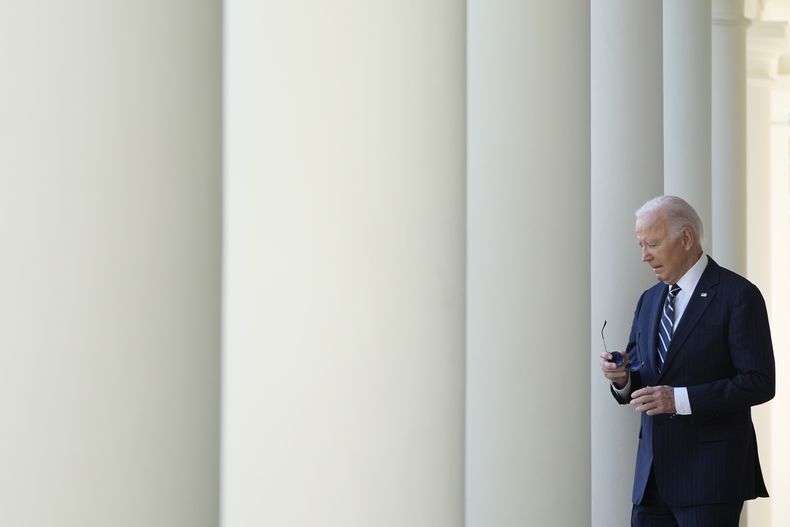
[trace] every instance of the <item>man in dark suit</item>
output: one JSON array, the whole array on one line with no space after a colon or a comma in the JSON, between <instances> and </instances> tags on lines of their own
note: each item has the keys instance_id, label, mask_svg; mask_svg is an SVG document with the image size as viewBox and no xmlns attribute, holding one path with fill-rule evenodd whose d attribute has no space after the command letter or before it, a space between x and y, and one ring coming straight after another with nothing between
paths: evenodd
<instances>
[{"instance_id":1,"label":"man in dark suit","mask_svg":"<svg viewBox=\"0 0 790 527\"><path fill-rule=\"evenodd\" d=\"M666 195L649 201L636 212L636 233L643 259L653 270L659 283L644 292L638 300L623 365L616 364L611 353L601 353L601 365L604 376L611 381L611 392L620 404L629 404L642 415L632 498L632 526L737 527L744 500L768 496L760 467L755 434L751 418L751 407L770 400L775 394L775 366L766 307L758 288L741 276L718 265L701 248L702 224L695 210L681 198Z\"/></svg>"}]
</instances>

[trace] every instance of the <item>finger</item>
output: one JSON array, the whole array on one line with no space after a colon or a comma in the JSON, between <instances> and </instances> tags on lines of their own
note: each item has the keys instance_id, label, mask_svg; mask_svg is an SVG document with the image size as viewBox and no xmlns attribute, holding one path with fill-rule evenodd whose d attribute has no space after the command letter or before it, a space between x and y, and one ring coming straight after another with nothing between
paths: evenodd
<instances>
[{"instance_id":1,"label":"finger","mask_svg":"<svg viewBox=\"0 0 790 527\"><path fill-rule=\"evenodd\" d=\"M654 395L650 393L644 393L640 395L636 395L636 393L632 395L631 404L638 405L642 405L654 403L657 401Z\"/></svg>"},{"instance_id":2,"label":"finger","mask_svg":"<svg viewBox=\"0 0 790 527\"><path fill-rule=\"evenodd\" d=\"M669 413L668 409L662 405L660 405L660 404L656 406L651 408L647 411L647 415L651 416L660 414Z\"/></svg>"},{"instance_id":3,"label":"finger","mask_svg":"<svg viewBox=\"0 0 790 527\"><path fill-rule=\"evenodd\" d=\"M652 394L655 388L651 387L645 387L640 389L634 392L633 391L632 398L639 397Z\"/></svg>"},{"instance_id":4,"label":"finger","mask_svg":"<svg viewBox=\"0 0 790 527\"><path fill-rule=\"evenodd\" d=\"M611 365L610 367L614 368L618 367L611 356L610 354L608 357L603 357L602 359L602 363L606 364Z\"/></svg>"}]
</instances>

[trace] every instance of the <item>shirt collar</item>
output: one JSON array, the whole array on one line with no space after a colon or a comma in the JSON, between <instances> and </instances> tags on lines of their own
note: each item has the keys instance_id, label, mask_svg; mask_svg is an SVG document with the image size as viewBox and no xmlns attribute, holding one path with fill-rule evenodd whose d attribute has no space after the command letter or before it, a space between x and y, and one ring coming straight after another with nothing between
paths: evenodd
<instances>
[{"instance_id":1,"label":"shirt collar","mask_svg":"<svg viewBox=\"0 0 790 527\"><path fill-rule=\"evenodd\" d=\"M698 283L708 263L708 256L704 252L697 262L677 281L677 285L680 286L681 290L687 292L688 294L692 294Z\"/></svg>"}]
</instances>

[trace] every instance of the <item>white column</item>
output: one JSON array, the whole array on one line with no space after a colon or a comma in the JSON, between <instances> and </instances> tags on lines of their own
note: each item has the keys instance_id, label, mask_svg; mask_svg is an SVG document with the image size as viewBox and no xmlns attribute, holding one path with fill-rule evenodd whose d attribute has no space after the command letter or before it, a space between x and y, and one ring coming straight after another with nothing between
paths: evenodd
<instances>
[{"instance_id":1,"label":"white column","mask_svg":"<svg viewBox=\"0 0 790 527\"><path fill-rule=\"evenodd\" d=\"M747 103L747 224L747 277L758 285L769 303L771 290L770 280L771 258L771 177L773 150L772 144L773 112L772 95L776 87L777 61L780 55L788 49L787 22L752 21L747 32L748 70Z\"/></svg>"},{"instance_id":2,"label":"white column","mask_svg":"<svg viewBox=\"0 0 790 527\"><path fill-rule=\"evenodd\" d=\"M465 8L461 1L362 1L257 2L232 0L225 3L226 127L222 521L223 526L356 527L456 527L463 524L464 286Z\"/></svg>"},{"instance_id":3,"label":"white column","mask_svg":"<svg viewBox=\"0 0 790 527\"><path fill-rule=\"evenodd\" d=\"M711 0L663 0L663 95L664 193L683 197L697 210L706 229L711 223ZM710 252L710 236L704 236L703 245L706 252Z\"/></svg>"},{"instance_id":4,"label":"white column","mask_svg":"<svg viewBox=\"0 0 790 527\"><path fill-rule=\"evenodd\" d=\"M214 527L218 520L221 173L221 6L215 1L124 2L31 0L24 2L3 2L0 8L0 60L3 82L0 106L0 348L0 525L33 527Z\"/></svg>"},{"instance_id":5,"label":"white column","mask_svg":"<svg viewBox=\"0 0 790 527\"><path fill-rule=\"evenodd\" d=\"M712 224L711 228L712 254L719 264L744 275L746 267L746 187L745 183L746 165L746 52L745 34L749 22L743 15L743 0L713 0L712 5L712 170Z\"/></svg>"},{"instance_id":6,"label":"white column","mask_svg":"<svg viewBox=\"0 0 790 527\"><path fill-rule=\"evenodd\" d=\"M772 87L767 79L750 78L748 89L748 148L747 201L747 277L759 287L770 307L771 293L771 227L770 186L772 133L770 105ZM753 408L752 415L756 430L763 471L769 491L772 491L772 481L773 467L771 461L772 457L770 419L772 403ZM770 526L770 509L774 499L749 502L743 515L747 517L751 525L760 526Z\"/></svg>"},{"instance_id":7,"label":"white column","mask_svg":"<svg viewBox=\"0 0 790 527\"><path fill-rule=\"evenodd\" d=\"M607 343L610 350L622 350L626 344L637 300L642 291L655 283L654 276L640 258L634 232L634 212L645 201L663 193L662 106L662 26L662 7L660 2L633 2L626 0L592 0L592 118L591 273L592 281L591 340L588 344L591 372L592 527L605 527L628 524L630 520L631 496L639 422L638 417L630 408L619 406L609 392L609 383L602 377L598 357L603 348L600 332L603 321L608 320L606 329Z\"/></svg>"},{"instance_id":8,"label":"white column","mask_svg":"<svg viewBox=\"0 0 790 527\"><path fill-rule=\"evenodd\" d=\"M787 144L781 145L778 153L774 144L774 124L773 93L776 87L777 58L788 48L787 22L752 21L747 33L747 69L748 73L747 102L747 277L759 287L764 296L773 320L777 320L773 310L772 263L773 244L772 235L774 228L772 214L772 182L773 158L778 154L780 159L787 160ZM773 402L753 408L752 415L755 425L764 476L772 499L750 501L743 516L748 518L749 525L770 527L773 505L778 502L773 483L774 474L782 470L774 465L775 449L772 440L772 422L775 408L782 409ZM781 443L775 447L782 449Z\"/></svg>"},{"instance_id":9,"label":"white column","mask_svg":"<svg viewBox=\"0 0 790 527\"><path fill-rule=\"evenodd\" d=\"M578 1L521 2L474 0L468 2L468 247L466 527L541 525L583 525L589 522L590 505L589 396L589 198L589 9Z\"/></svg>"},{"instance_id":10,"label":"white column","mask_svg":"<svg viewBox=\"0 0 790 527\"><path fill-rule=\"evenodd\" d=\"M780 89L775 89L772 95L772 107L773 123L771 149L772 166L770 175L771 245L771 291L769 309L777 375L777 386L776 397L769 404L771 411L771 440L770 465L771 479L769 488L773 526L790 525L790 474L787 469L790 464L790 451L785 447L787 438L790 434L790 416L787 411L790 401L786 371L790 371L790 358L787 352L790 347L790 328L787 323L790 318L790 218L790 127L790 71L784 71Z\"/></svg>"}]
</instances>

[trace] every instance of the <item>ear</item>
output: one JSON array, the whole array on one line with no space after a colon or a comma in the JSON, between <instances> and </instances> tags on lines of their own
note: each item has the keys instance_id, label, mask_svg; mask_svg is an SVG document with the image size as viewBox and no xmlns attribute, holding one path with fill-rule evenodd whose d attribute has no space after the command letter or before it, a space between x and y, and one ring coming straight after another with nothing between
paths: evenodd
<instances>
[{"instance_id":1,"label":"ear","mask_svg":"<svg viewBox=\"0 0 790 527\"><path fill-rule=\"evenodd\" d=\"M684 249L689 250L694 246L694 236L692 231L690 227L684 227L681 232L681 239Z\"/></svg>"}]
</instances>

